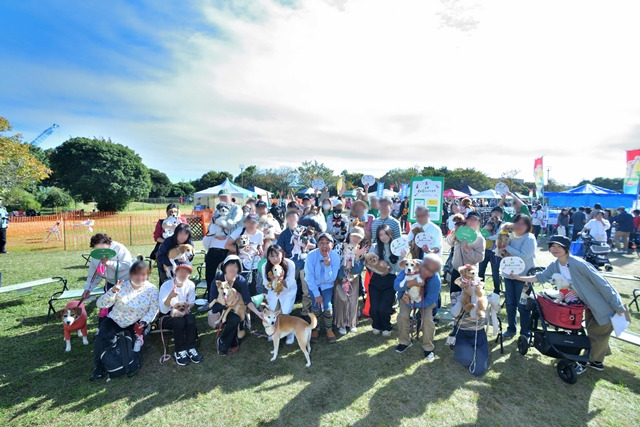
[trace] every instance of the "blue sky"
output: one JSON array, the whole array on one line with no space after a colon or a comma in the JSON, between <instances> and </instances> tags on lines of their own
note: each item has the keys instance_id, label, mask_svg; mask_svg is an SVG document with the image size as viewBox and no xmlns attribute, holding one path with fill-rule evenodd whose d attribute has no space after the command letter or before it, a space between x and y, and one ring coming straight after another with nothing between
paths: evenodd
<instances>
[{"instance_id":1,"label":"blue sky","mask_svg":"<svg viewBox=\"0 0 640 427\"><path fill-rule=\"evenodd\" d=\"M0 111L28 141L55 122L61 126L41 147L54 147L71 136L101 136L134 148L149 166L166 172L173 180L192 179L211 169L239 172L238 164L266 167L295 166L305 160L318 159L337 171L345 169L380 175L392 167L426 166L475 167L497 177L508 169L521 169L520 178L531 180L533 159L543 154L554 178L569 185L593 176L623 176L625 149L640 148L640 65L633 55L640 32L634 18L640 7L632 1L606 5L588 1L542 1L529 5L499 0L488 5L478 1L291 0L145 1L26 1L0 2Z\"/></svg>"}]
</instances>

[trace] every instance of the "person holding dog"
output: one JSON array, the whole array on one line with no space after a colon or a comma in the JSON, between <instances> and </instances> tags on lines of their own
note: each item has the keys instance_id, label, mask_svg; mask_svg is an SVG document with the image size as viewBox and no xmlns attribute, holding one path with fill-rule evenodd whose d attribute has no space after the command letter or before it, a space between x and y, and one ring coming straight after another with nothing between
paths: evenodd
<instances>
[{"instance_id":1,"label":"person holding dog","mask_svg":"<svg viewBox=\"0 0 640 427\"><path fill-rule=\"evenodd\" d=\"M336 342L336 338L332 329L333 321L333 310L332 301L334 284L340 268L341 261L340 257L333 249L334 241L333 237L327 233L323 233L318 236L317 243L318 247L309 253L306 259L304 270L305 278L312 303L312 309L317 319L323 319L325 329L328 343L332 344ZM311 341L313 343L318 342L319 336L320 320L317 326L312 332Z\"/></svg>"},{"instance_id":2,"label":"person holding dog","mask_svg":"<svg viewBox=\"0 0 640 427\"><path fill-rule=\"evenodd\" d=\"M187 261L178 261L175 272L175 277L161 285L159 293L159 305L161 316L160 329L172 329L174 341L174 358L178 366L186 366L191 362L196 364L201 362L202 358L195 348L197 336L196 320L194 315L189 312L195 303L195 284L188 278L192 272L192 264ZM185 311L179 312L179 304L186 304Z\"/></svg>"},{"instance_id":3,"label":"person holding dog","mask_svg":"<svg viewBox=\"0 0 640 427\"><path fill-rule=\"evenodd\" d=\"M254 213L250 213L245 217L242 228L237 228L228 238L225 247L231 254L237 254L241 260L243 265L243 270L247 273L243 273L248 282L251 296L257 294L256 284L257 280L257 264L259 260L263 255L264 235L262 231L258 229L259 217ZM238 247L237 240L244 235L249 236L249 244L242 248Z\"/></svg>"},{"instance_id":4,"label":"person holding dog","mask_svg":"<svg viewBox=\"0 0 640 427\"><path fill-rule=\"evenodd\" d=\"M406 274L403 270L394 280L394 290L398 292L399 310L397 321L399 336L399 343L395 350L399 353L402 353L412 346L410 318L412 310L420 309L421 317L421 325L423 336L422 346L424 353L424 357L428 360L434 360L434 350L435 326L433 312L436 307L441 288L440 271L442 267L442 257L436 253L426 253L420 266L419 273L423 282L421 295L423 299L418 303L411 304L409 294L405 291L414 286L419 286L417 282L410 282L403 284Z\"/></svg>"},{"instance_id":5,"label":"person holding dog","mask_svg":"<svg viewBox=\"0 0 640 427\"><path fill-rule=\"evenodd\" d=\"M611 322L612 316L625 316L627 311L618 292L592 265L581 258L573 256L569 253L571 241L567 236L555 235L548 241L549 251L556 259L542 272L534 276L523 277L516 275L511 276L516 280L533 283L549 282L554 274L561 274L571 283L571 288L588 308L585 311L585 321L587 334L591 346L590 361L585 364L579 364L576 371L580 374L584 373L587 366L599 371L604 371L604 358L612 353L608 342L614 327Z\"/></svg>"},{"instance_id":6,"label":"person holding dog","mask_svg":"<svg viewBox=\"0 0 640 427\"><path fill-rule=\"evenodd\" d=\"M158 290L156 286L148 281L149 275L149 267L142 259L138 259L130 267L127 273L128 281L120 280L106 292L98 298L96 304L98 308L111 308L110 312L99 325L94 345L94 370L90 380L96 380L102 378L105 372L100 357L104 349L112 343L115 336L118 332L124 331L141 336L147 325L154 320L158 312Z\"/></svg>"},{"instance_id":7,"label":"person holding dog","mask_svg":"<svg viewBox=\"0 0 640 427\"><path fill-rule=\"evenodd\" d=\"M270 310L275 311L280 305L281 314L288 315L292 312L297 294L296 271L295 263L291 260L286 258L283 248L277 245L273 245L268 248L266 255L267 261L262 267L261 273L263 286L267 286L267 301ZM281 280L283 283L283 288L281 292L277 293L270 284L275 280ZM278 278L274 278L271 273L275 265L282 267L282 275ZM295 334L289 334L286 340L286 344L290 345L294 343L295 338ZM260 290L261 294L265 289Z\"/></svg>"},{"instance_id":8,"label":"person holding dog","mask_svg":"<svg viewBox=\"0 0 640 427\"><path fill-rule=\"evenodd\" d=\"M160 285L164 284L169 279L163 266L173 267L168 257L169 252L174 248L180 245L185 244L194 245L191 234L191 230L189 224L181 223L176 228L173 235L165 240L163 242L157 252L157 263L160 279ZM192 261L194 255L190 254L188 256L188 260Z\"/></svg>"},{"instance_id":9,"label":"person holding dog","mask_svg":"<svg viewBox=\"0 0 640 427\"><path fill-rule=\"evenodd\" d=\"M247 281L240 273L242 272L242 266L240 258L236 255L228 255L221 265L220 272L216 279L230 283L239 294L247 308L262 320L262 314L252 302ZM239 343L238 328L245 319L241 319L235 312L231 311L227 316L223 331L217 341L218 353L223 356L227 355L230 348L237 347ZM213 328L218 327L222 312L226 307L221 304L216 302L211 309L208 318L208 324ZM209 304L218 298L218 291L215 279L210 285L209 292Z\"/></svg>"},{"instance_id":10,"label":"person holding dog","mask_svg":"<svg viewBox=\"0 0 640 427\"><path fill-rule=\"evenodd\" d=\"M9 218L7 210L3 205L3 201L0 196L0 254L6 254L7 231L9 224Z\"/></svg>"},{"instance_id":11,"label":"person holding dog","mask_svg":"<svg viewBox=\"0 0 640 427\"><path fill-rule=\"evenodd\" d=\"M163 224L166 218L166 217L160 219L157 221L153 235L154 241L156 244L153 251L151 252L150 257L153 261L156 259L157 252L162 242L165 240L163 236L164 231ZM186 218L180 214L178 203L171 203L167 205L166 209L167 218L174 213L177 213L177 217L181 223L187 223Z\"/></svg>"},{"instance_id":12,"label":"person holding dog","mask_svg":"<svg viewBox=\"0 0 640 427\"><path fill-rule=\"evenodd\" d=\"M345 266L341 265L334 287L334 293L333 297L334 307L334 325L338 328L341 335L347 334L347 326L352 333L357 332L358 312L358 299L359 295L361 274L364 269L364 256L368 250L368 245L361 245L365 237L365 230L361 227L357 226L351 228L346 240L349 244L356 245L356 259L349 271L345 271ZM362 202L358 200L354 203Z\"/></svg>"},{"instance_id":13,"label":"person holding dog","mask_svg":"<svg viewBox=\"0 0 640 427\"><path fill-rule=\"evenodd\" d=\"M129 270L132 265L133 260L130 251L122 244L111 239L111 237L103 233L99 233L91 237L90 242L91 249L112 249L117 253L113 258L109 259L104 258L100 260L92 258L89 265L87 280L84 286L84 291L81 298L85 300L90 297L91 291L104 279L106 283L104 287L105 292L112 288L118 281L125 281L129 280Z\"/></svg>"},{"instance_id":14,"label":"person holding dog","mask_svg":"<svg viewBox=\"0 0 640 427\"><path fill-rule=\"evenodd\" d=\"M375 242L370 248L369 253L373 253L377 255L379 259L384 261L391 266L391 271L387 274L383 276L375 272L372 273L369 285L370 310L369 314L372 319L372 331L374 335L390 336L392 328L391 321L391 316L395 299L394 283L396 276L400 271L399 263L405 255L400 257L393 254L390 249L394 234L392 228L386 224L382 224L376 229Z\"/></svg>"},{"instance_id":15,"label":"person holding dog","mask_svg":"<svg viewBox=\"0 0 640 427\"><path fill-rule=\"evenodd\" d=\"M489 346L485 327L487 319L478 318L471 317L471 312L467 312L462 309L462 301L458 300L451 310L451 314L455 317L454 330L447 340L449 345L453 345L454 355L454 359L461 365L466 368L475 376L481 376L485 374L489 367ZM453 344L449 343L453 338Z\"/></svg>"}]
</instances>

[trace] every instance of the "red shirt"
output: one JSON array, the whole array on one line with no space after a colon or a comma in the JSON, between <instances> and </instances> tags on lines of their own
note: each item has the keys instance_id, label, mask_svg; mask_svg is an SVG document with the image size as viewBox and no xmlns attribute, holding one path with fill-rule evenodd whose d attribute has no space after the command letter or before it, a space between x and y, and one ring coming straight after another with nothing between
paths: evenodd
<instances>
[{"instance_id":1,"label":"red shirt","mask_svg":"<svg viewBox=\"0 0 640 427\"><path fill-rule=\"evenodd\" d=\"M164 219L159 219L156 225L153 235L154 242L157 242L157 239L162 237L164 230L162 226ZM182 216L179 218L182 223L186 223L186 219Z\"/></svg>"},{"instance_id":2,"label":"red shirt","mask_svg":"<svg viewBox=\"0 0 640 427\"><path fill-rule=\"evenodd\" d=\"M637 232L639 230L640 226L640 216L635 216L633 219L634 228Z\"/></svg>"}]
</instances>

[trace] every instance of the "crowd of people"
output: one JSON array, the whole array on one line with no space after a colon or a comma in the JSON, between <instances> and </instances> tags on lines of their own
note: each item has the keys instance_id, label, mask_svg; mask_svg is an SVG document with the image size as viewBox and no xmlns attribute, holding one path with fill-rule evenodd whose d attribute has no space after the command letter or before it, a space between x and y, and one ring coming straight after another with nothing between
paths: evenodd
<instances>
[{"instance_id":1,"label":"crowd of people","mask_svg":"<svg viewBox=\"0 0 640 427\"><path fill-rule=\"evenodd\" d=\"M488 299L499 307L503 294L506 302L507 326L503 339L529 335L529 313L522 299L528 282L549 281L553 273L561 273L570 281L576 294L588 305L586 328L594 349L589 366L602 370L605 356L609 354L610 316L624 311L619 294L592 265L570 255L571 237L587 230L598 239L610 229L611 222L618 224L613 239L626 246L631 233L639 231L640 211L634 211L635 218L622 209L614 216L597 206L592 209L561 210L556 234L548 240L549 252L558 259L534 277L526 274L535 264L538 235L545 226L540 206L530 207L512 193L512 204L508 207L506 196L482 211L469 198L444 204L441 227L431 221L431 211L422 205L415 208L415 223L408 223L409 201L369 197L365 187L354 200L330 196L326 190L298 200L291 196L284 211L259 199L246 201L241 207L226 190L219 191L217 208L204 239L208 304L202 305L211 327L222 328L215 341L219 355L228 355L238 347L251 320L262 320L261 308L252 297L264 294L269 310L278 310L285 315L292 314L296 301L302 302L299 316L308 320L312 312L318 321L310 336L311 343L319 343L321 333L328 344L335 344L340 336L357 332L359 321L370 318L372 335L388 338L395 334L391 316L396 313L397 353L405 353L420 334L425 360L435 359L435 331L442 300L443 277L448 283L455 341L453 357L474 375L483 375L489 368L489 346L485 329L487 319L463 308L459 280L461 267L476 267L480 280L492 282ZM161 219L153 236L156 246L152 254L158 263L159 287L150 283L148 265L134 258L123 245L100 233L91 238L91 248L110 248L117 254L109 259L91 260L84 298L104 279L105 294L98 299L100 310L99 331L94 350L97 356L118 331L128 330L138 336L151 322L160 320L163 328L172 329L175 343L174 361L181 366L203 360L196 348L197 331L194 313L196 300L190 255L177 262L169 258L171 251L182 245L194 245L189 225L181 218L167 236ZM221 320L225 306L219 302L218 282L228 282L248 308L246 319L231 311ZM520 276L500 270L500 258L506 255L522 258L525 268ZM498 242L505 223L513 226L507 247L498 248ZM456 231L462 224L475 232L474 241L459 240ZM410 259L420 260L415 272L416 280L407 280L406 263ZM395 241L402 238L408 240L411 250L393 250ZM92 379L105 375L98 356ZM420 286L418 303L409 298L413 286ZM428 244L416 245L416 235L423 233ZM274 280L283 282L279 293L271 284ZM183 316L171 316L180 304ZM179 207L170 204L166 211L174 213ZM294 343L293 334L286 336L286 344ZM444 259L444 241L451 249ZM367 297L360 308L360 296Z\"/></svg>"}]
</instances>

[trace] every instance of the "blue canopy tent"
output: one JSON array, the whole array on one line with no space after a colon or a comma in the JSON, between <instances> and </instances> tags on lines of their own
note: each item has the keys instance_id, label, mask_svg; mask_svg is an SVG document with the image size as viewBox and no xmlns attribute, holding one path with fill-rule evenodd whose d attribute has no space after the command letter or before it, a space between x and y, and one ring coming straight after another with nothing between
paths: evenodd
<instances>
[{"instance_id":1,"label":"blue canopy tent","mask_svg":"<svg viewBox=\"0 0 640 427\"><path fill-rule=\"evenodd\" d=\"M600 203L604 208L616 208L620 206L627 208L631 208L636 200L636 195L619 193L615 191L590 184L585 185L561 192L548 192L543 195L549 199L549 205L557 207L569 207L592 206L596 203Z\"/></svg>"}]
</instances>

